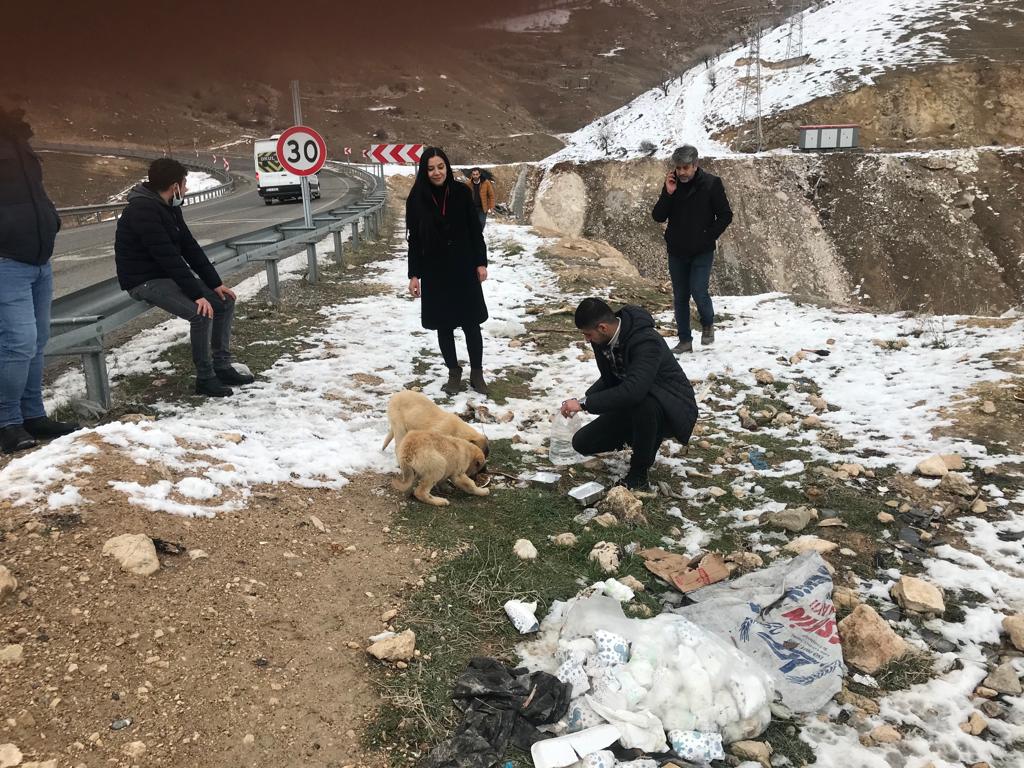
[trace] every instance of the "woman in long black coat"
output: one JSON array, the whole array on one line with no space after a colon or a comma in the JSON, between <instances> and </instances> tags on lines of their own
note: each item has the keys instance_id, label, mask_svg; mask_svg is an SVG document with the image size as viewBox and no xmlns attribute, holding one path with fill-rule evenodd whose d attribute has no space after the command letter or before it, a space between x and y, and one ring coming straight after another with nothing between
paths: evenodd
<instances>
[{"instance_id":1,"label":"woman in long black coat","mask_svg":"<svg viewBox=\"0 0 1024 768\"><path fill-rule=\"evenodd\" d=\"M412 296L421 299L421 320L424 328L437 331L439 347L449 373L448 381L441 388L450 395L462 390L462 371L455 348L454 329L461 327L466 338L471 370L470 386L482 394L489 394L482 368L483 343L480 326L489 317L481 285L487 278L487 253L481 225L473 204L472 194L465 185L455 181L449 161L443 150L430 146L422 152L417 177L406 203L409 291Z\"/></svg>"}]
</instances>

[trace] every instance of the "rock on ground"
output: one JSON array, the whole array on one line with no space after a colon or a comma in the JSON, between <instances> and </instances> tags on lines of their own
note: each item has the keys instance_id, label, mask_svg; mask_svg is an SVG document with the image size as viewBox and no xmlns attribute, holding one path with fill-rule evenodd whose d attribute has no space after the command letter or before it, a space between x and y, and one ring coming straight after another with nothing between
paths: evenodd
<instances>
[{"instance_id":1,"label":"rock on ground","mask_svg":"<svg viewBox=\"0 0 1024 768\"><path fill-rule=\"evenodd\" d=\"M601 541L595 545L589 555L589 560L597 562L604 573L613 573L617 571L620 565L619 554L619 549L617 544L610 542Z\"/></svg>"},{"instance_id":2,"label":"rock on ground","mask_svg":"<svg viewBox=\"0 0 1024 768\"><path fill-rule=\"evenodd\" d=\"M857 592L850 588L843 586L836 586L833 591L832 599L835 607L840 610L854 611L862 602Z\"/></svg>"},{"instance_id":3,"label":"rock on ground","mask_svg":"<svg viewBox=\"0 0 1024 768\"><path fill-rule=\"evenodd\" d=\"M16 592L18 585L17 581L7 568L6 566L0 565L0 602L4 601L7 597Z\"/></svg>"},{"instance_id":4,"label":"rock on ground","mask_svg":"<svg viewBox=\"0 0 1024 768\"><path fill-rule=\"evenodd\" d=\"M810 522L812 515L810 508L801 506L801 507L786 509L772 513L768 517L768 522L770 526L783 529L792 532L798 532L803 530Z\"/></svg>"},{"instance_id":5,"label":"rock on ground","mask_svg":"<svg viewBox=\"0 0 1024 768\"><path fill-rule=\"evenodd\" d=\"M1020 613L1012 616L1008 616L1003 619L1002 625L1004 630L1008 635L1013 646L1018 650L1024 651L1024 613Z\"/></svg>"},{"instance_id":6,"label":"rock on ground","mask_svg":"<svg viewBox=\"0 0 1024 768\"><path fill-rule=\"evenodd\" d=\"M603 500L599 503L598 508L602 513L610 513L620 520L631 524L646 525L648 521L642 511L642 501L626 488L621 486L616 486L610 490Z\"/></svg>"},{"instance_id":7,"label":"rock on ground","mask_svg":"<svg viewBox=\"0 0 1024 768\"><path fill-rule=\"evenodd\" d=\"M941 456L936 455L928 458L918 463L916 470L921 476L936 478L944 477L949 471L948 467Z\"/></svg>"},{"instance_id":8,"label":"rock on ground","mask_svg":"<svg viewBox=\"0 0 1024 768\"><path fill-rule=\"evenodd\" d=\"M767 768L771 765L770 760L773 751L771 745L766 742L754 741L740 741L733 743L730 747L730 752L734 755L742 760L754 760Z\"/></svg>"},{"instance_id":9,"label":"rock on ground","mask_svg":"<svg viewBox=\"0 0 1024 768\"><path fill-rule=\"evenodd\" d=\"M635 577L631 575L628 575L617 580L621 583L637 593L646 591L645 585Z\"/></svg>"},{"instance_id":10,"label":"rock on ground","mask_svg":"<svg viewBox=\"0 0 1024 768\"><path fill-rule=\"evenodd\" d=\"M18 665L22 663L23 657L23 646L20 644L11 644L0 649L0 666L9 665Z\"/></svg>"},{"instance_id":11,"label":"rock on ground","mask_svg":"<svg viewBox=\"0 0 1024 768\"><path fill-rule=\"evenodd\" d=\"M1004 662L991 672L985 679L983 683L984 686L1004 695L1020 695L1022 692L1022 686L1019 677L1011 662Z\"/></svg>"},{"instance_id":12,"label":"rock on ground","mask_svg":"<svg viewBox=\"0 0 1024 768\"><path fill-rule=\"evenodd\" d=\"M942 615L945 611L944 599L941 589L919 578L903 575L891 591L892 596L903 609L916 613L925 614Z\"/></svg>"},{"instance_id":13,"label":"rock on ground","mask_svg":"<svg viewBox=\"0 0 1024 768\"><path fill-rule=\"evenodd\" d=\"M952 471L942 477L939 485L939 489L948 493L961 496L968 498L974 498L977 494L976 489L973 487L965 475Z\"/></svg>"},{"instance_id":14,"label":"rock on ground","mask_svg":"<svg viewBox=\"0 0 1024 768\"><path fill-rule=\"evenodd\" d=\"M838 548L839 544L825 540L813 535L805 535L799 537L788 543L784 548L788 551L797 554L802 554L809 551L815 551L823 555L832 552Z\"/></svg>"},{"instance_id":15,"label":"rock on ground","mask_svg":"<svg viewBox=\"0 0 1024 768\"><path fill-rule=\"evenodd\" d=\"M415 652L416 636L412 630L406 630L398 634L378 641L367 648L367 653L377 659L387 661L402 661L406 662L413 658Z\"/></svg>"},{"instance_id":16,"label":"rock on ground","mask_svg":"<svg viewBox=\"0 0 1024 768\"><path fill-rule=\"evenodd\" d=\"M12 768L21 764L22 758L22 753L18 747L12 743L0 744L0 768Z\"/></svg>"},{"instance_id":17,"label":"rock on ground","mask_svg":"<svg viewBox=\"0 0 1024 768\"><path fill-rule=\"evenodd\" d=\"M899 658L907 652L908 646L905 640L893 631L886 621L870 606L862 604L838 624L844 659L848 664L868 674L873 674L894 659Z\"/></svg>"},{"instance_id":18,"label":"rock on ground","mask_svg":"<svg viewBox=\"0 0 1024 768\"><path fill-rule=\"evenodd\" d=\"M523 560L534 560L538 557L538 552L535 546L528 539L518 539L513 546L513 551L516 556Z\"/></svg>"},{"instance_id":19,"label":"rock on ground","mask_svg":"<svg viewBox=\"0 0 1024 768\"><path fill-rule=\"evenodd\" d=\"M106 540L101 551L104 556L112 556L118 561L123 570L139 575L148 576L159 570L160 566L153 541L147 536L143 534L125 534Z\"/></svg>"},{"instance_id":20,"label":"rock on ground","mask_svg":"<svg viewBox=\"0 0 1024 768\"><path fill-rule=\"evenodd\" d=\"M576 545L578 540L576 534L569 532L554 535L551 540L554 545L562 547L571 547Z\"/></svg>"}]
</instances>

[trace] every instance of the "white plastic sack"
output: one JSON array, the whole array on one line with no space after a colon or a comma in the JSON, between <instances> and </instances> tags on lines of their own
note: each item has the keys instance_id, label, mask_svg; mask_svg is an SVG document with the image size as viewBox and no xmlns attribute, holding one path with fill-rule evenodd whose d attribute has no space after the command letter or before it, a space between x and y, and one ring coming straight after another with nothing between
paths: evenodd
<instances>
[{"instance_id":1,"label":"white plastic sack","mask_svg":"<svg viewBox=\"0 0 1024 768\"><path fill-rule=\"evenodd\" d=\"M674 613L688 618L716 635L733 643L770 675L786 706L797 713L819 711L841 688L845 669L832 599L833 582L824 561L818 553L811 552L731 581L706 587L688 594L697 604L676 609Z\"/></svg>"},{"instance_id":2,"label":"white plastic sack","mask_svg":"<svg viewBox=\"0 0 1024 768\"><path fill-rule=\"evenodd\" d=\"M546 620L542 632L546 637L557 630L560 645L576 642L581 638L593 638L598 652L587 657L586 668L592 689L585 698L592 710L630 734L635 746L659 752L648 744L657 729L661 752L666 749L665 730L720 732L726 741L754 738L770 723L774 689L769 676L739 650L686 619L669 612L649 619L629 619L624 615L620 604L611 597L597 595L574 602L557 625Z\"/></svg>"}]
</instances>

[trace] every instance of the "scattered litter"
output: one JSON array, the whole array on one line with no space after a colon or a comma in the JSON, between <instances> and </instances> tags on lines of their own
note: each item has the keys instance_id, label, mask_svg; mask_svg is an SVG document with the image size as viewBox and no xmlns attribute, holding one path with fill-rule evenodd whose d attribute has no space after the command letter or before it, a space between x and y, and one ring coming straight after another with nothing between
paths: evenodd
<instances>
[{"instance_id":1,"label":"scattered litter","mask_svg":"<svg viewBox=\"0 0 1024 768\"><path fill-rule=\"evenodd\" d=\"M831 596L833 584L825 562L815 551L740 577L726 584L717 585L689 594L696 604L674 609L673 613L687 617L721 638L729 640L750 656L770 675L786 706L798 713L819 711L840 690L845 669Z\"/></svg>"},{"instance_id":2,"label":"scattered litter","mask_svg":"<svg viewBox=\"0 0 1024 768\"><path fill-rule=\"evenodd\" d=\"M522 476L520 479L535 485L542 486L552 486L559 482L561 475L554 472L538 471L531 474Z\"/></svg>"},{"instance_id":3,"label":"scattered litter","mask_svg":"<svg viewBox=\"0 0 1024 768\"><path fill-rule=\"evenodd\" d=\"M763 451L757 448L751 448L749 451L749 461L754 468L760 471L769 470L769 465L765 459L765 455Z\"/></svg>"},{"instance_id":4,"label":"scattered litter","mask_svg":"<svg viewBox=\"0 0 1024 768\"><path fill-rule=\"evenodd\" d=\"M578 502L582 506L586 507L600 499L605 490L603 485L592 481L576 487L569 491L568 495Z\"/></svg>"},{"instance_id":5,"label":"scattered litter","mask_svg":"<svg viewBox=\"0 0 1024 768\"><path fill-rule=\"evenodd\" d=\"M470 661L467 669L456 681L452 695L455 705L463 714L463 719L452 736L435 747L425 759L418 764L419 768L489 768L500 761L509 745L526 752L545 737L536 727L556 722L564 717L568 709L571 687L546 672L531 672L522 668L513 669L493 659L478 656ZM560 766L568 763L552 762L543 765Z\"/></svg>"},{"instance_id":6,"label":"scattered litter","mask_svg":"<svg viewBox=\"0 0 1024 768\"><path fill-rule=\"evenodd\" d=\"M573 521L579 525L584 526L588 524L597 516L598 512L597 508L587 508L580 513L574 516Z\"/></svg>"},{"instance_id":7,"label":"scattered litter","mask_svg":"<svg viewBox=\"0 0 1024 768\"><path fill-rule=\"evenodd\" d=\"M682 555L668 552L660 548L651 548L639 552L647 569L682 592L687 593L728 578L730 571L722 556L717 553L709 553L693 559Z\"/></svg>"},{"instance_id":8,"label":"scattered litter","mask_svg":"<svg viewBox=\"0 0 1024 768\"><path fill-rule=\"evenodd\" d=\"M706 764L714 760L724 760L725 754L721 735L717 733L697 731L689 731L673 730L668 733L669 742L673 752L686 761Z\"/></svg>"},{"instance_id":9,"label":"scattered litter","mask_svg":"<svg viewBox=\"0 0 1024 768\"><path fill-rule=\"evenodd\" d=\"M610 578L604 581L596 582L590 587L595 591L613 598L620 602L629 602L635 597L635 593L633 589L625 584L614 578Z\"/></svg>"},{"instance_id":10,"label":"scattered litter","mask_svg":"<svg viewBox=\"0 0 1024 768\"><path fill-rule=\"evenodd\" d=\"M539 631L539 623L535 615L538 605L536 601L529 603L514 599L510 599L504 605L505 612L516 628L522 634L527 634Z\"/></svg>"},{"instance_id":11,"label":"scattered litter","mask_svg":"<svg viewBox=\"0 0 1024 768\"><path fill-rule=\"evenodd\" d=\"M612 725L606 724L551 739L537 742L531 747L531 755L535 768L561 768L572 765L584 757L600 751L612 744L620 738L619 730Z\"/></svg>"},{"instance_id":12,"label":"scattered litter","mask_svg":"<svg viewBox=\"0 0 1024 768\"><path fill-rule=\"evenodd\" d=\"M549 459L555 466L564 466L579 463L585 460L583 456L576 452L572 445L572 439L577 430L583 425L577 414L567 418L562 416L560 412L552 414L549 448Z\"/></svg>"}]
</instances>

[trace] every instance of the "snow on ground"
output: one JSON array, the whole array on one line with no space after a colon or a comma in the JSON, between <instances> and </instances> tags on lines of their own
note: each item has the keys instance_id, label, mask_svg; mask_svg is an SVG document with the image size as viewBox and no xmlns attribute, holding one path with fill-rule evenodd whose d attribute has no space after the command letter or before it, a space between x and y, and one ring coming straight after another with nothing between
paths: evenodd
<instances>
[{"instance_id":1,"label":"snow on ground","mask_svg":"<svg viewBox=\"0 0 1024 768\"><path fill-rule=\"evenodd\" d=\"M490 23L484 27L514 33L543 33L556 32L570 21L572 9L551 9L530 14L513 17Z\"/></svg>"},{"instance_id":2,"label":"snow on ground","mask_svg":"<svg viewBox=\"0 0 1024 768\"><path fill-rule=\"evenodd\" d=\"M950 23L950 12L957 11L961 22L983 12L985 3L953 0L834 0L804 12L804 51L810 58L800 66L762 67L762 109L765 116L790 109L813 100L871 84L878 76L893 69L944 60L943 45L947 37L940 30ZM753 96L744 98L750 52L746 43L685 72L667 88L647 91L625 106L569 135L566 147L548 158L545 163L642 156L640 142L651 141L657 148L656 156L664 157L682 143L694 144L704 155L729 155L733 151L711 137L714 133L750 120L754 114ZM788 23L765 32L761 44L761 60L776 65L787 59L791 32Z\"/></svg>"},{"instance_id":3,"label":"snow on ground","mask_svg":"<svg viewBox=\"0 0 1024 768\"><path fill-rule=\"evenodd\" d=\"M207 172L191 170L188 174L186 182L186 189L189 194L205 191L220 186L223 182Z\"/></svg>"},{"instance_id":4,"label":"snow on ground","mask_svg":"<svg viewBox=\"0 0 1024 768\"><path fill-rule=\"evenodd\" d=\"M419 304L409 299L401 235L394 238L394 257L366 267L365 281L386 284L385 292L323 308L323 326L308 334L309 349L282 358L254 384L240 389L231 398L192 405L160 403L161 418L152 422L108 424L58 440L14 460L0 472L0 496L19 506L62 509L79 505L96 457L117 448L138 464L162 464L180 478L147 484L114 480L110 486L144 509L195 516L241 512L255 484L274 483L341 488L355 472L395 470L393 452L383 452L386 399L411 379L426 379L425 394L438 400L445 372L432 334L419 327ZM718 310L728 315L713 349L685 358L685 369L694 380L720 379L755 387L751 368L765 367L782 383L810 377L838 410L822 414L822 419L855 446L838 456L809 443L811 455L907 468L914 460L940 450L958 450L978 466L1022 460L1019 455L991 456L981 446L929 436L943 421L935 410L956 401L973 383L1005 379L992 361L1019 347L1024 321L1011 319L1001 327L978 328L951 318L934 334L913 318L834 311L795 303L783 295L718 298ZM1002 613L1024 610L1024 544L1000 540L999 534L1024 530L1024 498L1008 498L994 486L984 489L987 498L1004 513L998 523L970 517L957 521L964 543L939 547L924 564L929 577L952 592L969 588L988 598L961 625L934 619L927 626L961 645L955 654L939 654L933 680L883 697L881 718L912 727L900 744L868 749L860 744L856 730L835 720L806 722L802 737L815 749L820 765L948 767L982 761L1009 766L1006 745L1024 739L1024 698L1007 697L1009 716L989 724L997 739L970 736L958 728L973 708L970 693L986 673L986 643L995 639ZM529 341L510 346L509 337L522 332L528 305L557 306L581 298L564 294L539 253L546 241L523 227L491 223L486 230L491 252L491 279L484 285L492 317L485 326L485 366L494 373L517 368L532 368L534 396L491 408L514 413L513 421L483 427L491 439L522 435L524 451L544 444L549 419L563 399L581 394L597 373L576 344L551 354L539 352ZM765 494L757 472L747 470L730 485L755 499L754 509L721 508L721 525L739 528L753 551L772 552L786 540L780 533L761 531L751 516L785 508ZM132 341L110 357L114 373L148 370L165 345L186 339L186 323L172 320ZM738 439L734 408L703 411L708 430ZM696 470L723 476L725 469L685 457L658 459L679 475ZM894 570L861 585L861 592L886 601ZM759 474L767 478L802 474L803 463L794 460ZM810 406L790 388L772 394L788 402L798 414L811 412ZM697 525L686 525L685 546L698 548L708 535ZM691 510L706 506L707 493L684 486ZM785 362L801 348L830 351L792 364ZM465 392L448 407L457 411L484 399ZM870 343L874 339L908 341L906 348L888 349ZM242 285L240 295L250 299L259 288L259 277ZM286 265L292 276L302 267L302 255ZM504 244L513 242L523 251L506 256ZM65 396L73 387L65 380L57 387ZM900 625L919 646L911 624Z\"/></svg>"}]
</instances>

